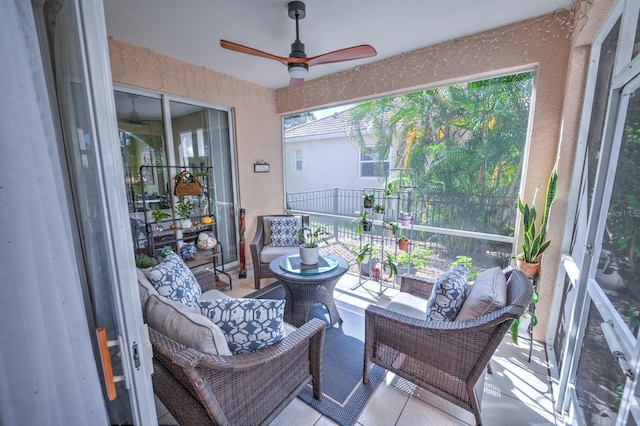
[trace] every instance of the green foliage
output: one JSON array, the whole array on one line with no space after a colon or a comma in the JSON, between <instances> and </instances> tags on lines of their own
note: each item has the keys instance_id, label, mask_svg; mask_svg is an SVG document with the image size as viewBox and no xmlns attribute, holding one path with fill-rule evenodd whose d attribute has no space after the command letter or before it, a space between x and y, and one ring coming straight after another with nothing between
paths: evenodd
<instances>
[{"instance_id":1,"label":"green foliage","mask_svg":"<svg viewBox=\"0 0 640 426\"><path fill-rule=\"evenodd\" d=\"M373 205L374 201L375 203L375 198L374 194L369 194L363 193L363 200L366 206L367 205Z\"/></svg>"},{"instance_id":2,"label":"green foliage","mask_svg":"<svg viewBox=\"0 0 640 426\"><path fill-rule=\"evenodd\" d=\"M366 222L371 222L368 219L368 212L364 211L360 212L354 212L358 214L358 217L354 218L351 222L352 223L356 222L357 224L357 228L356 230L358 235L360 236L363 234L364 224Z\"/></svg>"},{"instance_id":3,"label":"green foliage","mask_svg":"<svg viewBox=\"0 0 640 426\"><path fill-rule=\"evenodd\" d=\"M393 253L389 252L386 252L386 259L383 263L383 267L387 267L388 268L390 272L389 274L389 278L391 278L398 273L397 266L398 266L397 261Z\"/></svg>"},{"instance_id":4,"label":"green foliage","mask_svg":"<svg viewBox=\"0 0 640 426\"><path fill-rule=\"evenodd\" d=\"M438 222L446 227L509 235L509 228L514 226L516 214L515 203L506 205L489 205L500 199L515 199L515 188L519 187L533 88L533 72L528 72L485 80L469 82L364 102L349 111L350 141L364 151L370 144L365 138L373 134L374 143L372 156L381 164L393 149L395 154L393 168L411 168L418 171L415 194L449 195L468 200L468 204L456 203L439 213ZM386 196L393 196L404 182L390 181L384 189ZM472 202L481 205L481 209L467 208ZM372 131L365 135L365 129Z\"/></svg>"},{"instance_id":5,"label":"green foliage","mask_svg":"<svg viewBox=\"0 0 640 426\"><path fill-rule=\"evenodd\" d=\"M358 253L356 257L356 259L358 263L362 263L366 256L372 254L372 249L371 245L369 243L365 244L364 244Z\"/></svg>"},{"instance_id":6,"label":"green foliage","mask_svg":"<svg viewBox=\"0 0 640 426\"><path fill-rule=\"evenodd\" d=\"M180 197L178 203L177 202L175 206L178 214L182 219L188 219L194 207L194 203L184 197Z\"/></svg>"},{"instance_id":7,"label":"green foliage","mask_svg":"<svg viewBox=\"0 0 640 426\"><path fill-rule=\"evenodd\" d=\"M318 227L314 230L308 227L304 227L299 230L294 232L293 235L298 237L300 244L307 248L313 248L318 247L319 243L324 242L326 243L326 241L330 235L324 227Z\"/></svg>"},{"instance_id":8,"label":"green foliage","mask_svg":"<svg viewBox=\"0 0 640 426\"><path fill-rule=\"evenodd\" d=\"M151 215L155 221L157 225L160 225L161 221L164 219L170 218L171 216L170 214L162 210L158 209L151 211Z\"/></svg>"},{"instance_id":9,"label":"green foliage","mask_svg":"<svg viewBox=\"0 0 640 426\"><path fill-rule=\"evenodd\" d=\"M145 255L136 255L135 258L136 267L139 268L143 269L155 266L156 264L156 260L152 257Z\"/></svg>"},{"instance_id":10,"label":"green foliage","mask_svg":"<svg viewBox=\"0 0 640 426\"><path fill-rule=\"evenodd\" d=\"M466 256L458 255L453 263L449 266L454 267L461 264L465 264L467 271L468 275L468 279L471 281L475 280L479 274L473 266L472 258Z\"/></svg>"},{"instance_id":11,"label":"green foliage","mask_svg":"<svg viewBox=\"0 0 640 426\"><path fill-rule=\"evenodd\" d=\"M391 229L394 235L396 234L399 228L397 224L390 221L384 221L383 226L387 229Z\"/></svg>"},{"instance_id":12,"label":"green foliage","mask_svg":"<svg viewBox=\"0 0 640 426\"><path fill-rule=\"evenodd\" d=\"M523 235L522 252L517 256L525 262L530 263L536 263L544 252L549 246L551 241L545 239L548 222L548 216L551 205L555 199L558 175L556 165L553 169L549 177L545 199L545 205L543 213L542 221L538 230L536 228L536 223L537 213L535 203L538 190L537 187L530 207L518 197L518 208L523 218Z\"/></svg>"},{"instance_id":13,"label":"green foliage","mask_svg":"<svg viewBox=\"0 0 640 426\"><path fill-rule=\"evenodd\" d=\"M385 211L385 206L381 204L375 204L373 208L373 211L377 213L384 213Z\"/></svg>"}]
</instances>

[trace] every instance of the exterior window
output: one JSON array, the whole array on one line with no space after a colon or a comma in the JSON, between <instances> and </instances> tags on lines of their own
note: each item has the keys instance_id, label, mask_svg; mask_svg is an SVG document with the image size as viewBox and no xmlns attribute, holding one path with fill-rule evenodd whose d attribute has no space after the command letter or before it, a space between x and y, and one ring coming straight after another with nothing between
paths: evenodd
<instances>
[{"instance_id":1,"label":"exterior window","mask_svg":"<svg viewBox=\"0 0 640 426\"><path fill-rule=\"evenodd\" d=\"M388 159L381 161L376 160L373 152L373 148L368 147L360 152L360 177L365 178L370 177L374 177L385 176L389 169L389 163Z\"/></svg>"},{"instance_id":2,"label":"exterior window","mask_svg":"<svg viewBox=\"0 0 640 426\"><path fill-rule=\"evenodd\" d=\"M297 171L301 171L303 170L302 161L302 151L300 150L295 150L295 170Z\"/></svg>"}]
</instances>

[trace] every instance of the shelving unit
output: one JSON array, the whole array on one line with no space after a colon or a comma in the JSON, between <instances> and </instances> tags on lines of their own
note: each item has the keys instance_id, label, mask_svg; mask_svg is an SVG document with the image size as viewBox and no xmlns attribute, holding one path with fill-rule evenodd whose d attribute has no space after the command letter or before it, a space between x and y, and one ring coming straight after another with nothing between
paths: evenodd
<instances>
[{"instance_id":1,"label":"shelving unit","mask_svg":"<svg viewBox=\"0 0 640 426\"><path fill-rule=\"evenodd\" d=\"M180 220L174 207L178 197L171 195L173 186L167 184L167 194L147 194L147 184L145 179L140 179L140 204L143 210L146 241L149 256L158 257L165 246L170 246L174 252L179 254L182 246L192 242L197 248L196 258L185 260L185 264L190 268L211 264L210 270L216 275L216 284L217 288L232 287L231 277L224 271L224 256L221 244L219 242L212 249L204 250L197 247L198 236L203 232L207 232L217 239L217 223L211 198L212 188L210 177L212 173L212 167L199 167L197 172L207 173L208 177L198 177L202 186L202 195L184 196L194 203L194 212L188 217L192 222L192 227L182 229ZM182 171L185 167L171 166L150 166L146 165L140 167L140 176L157 176L162 173L165 181L173 181L173 177ZM170 218L161 220L162 230L156 229L156 223L148 212L153 205L170 214ZM228 284L219 280L218 273L227 276ZM209 216L213 222L206 224L202 224L202 219ZM158 201L167 199L166 203Z\"/></svg>"},{"instance_id":2,"label":"shelving unit","mask_svg":"<svg viewBox=\"0 0 640 426\"><path fill-rule=\"evenodd\" d=\"M391 254L395 260L401 251L398 247L398 239L402 236L407 237L410 241L406 251L406 266L398 266L398 275L405 273L415 273L410 267L416 203L414 191L417 184L416 178L417 174L414 169L390 169L386 176L384 188L363 188L363 201L365 195L373 194L375 199L370 208L362 206L368 214L372 225L368 232L363 231L359 246L361 251L365 244L379 245L380 249L379 254L369 260L369 274L363 274L363 264L359 264L360 271L358 284L354 288L362 287L368 281L376 281L379 285L378 294L382 294L389 288L397 288L395 277L390 280L385 280L384 266L387 261L387 254ZM384 226L385 222L394 223L398 231L392 236L388 236ZM382 217L372 218L378 205L384 206L384 212ZM376 264L380 265L378 278L374 280L373 273ZM407 213L411 218L407 221L401 220L400 212Z\"/></svg>"}]
</instances>

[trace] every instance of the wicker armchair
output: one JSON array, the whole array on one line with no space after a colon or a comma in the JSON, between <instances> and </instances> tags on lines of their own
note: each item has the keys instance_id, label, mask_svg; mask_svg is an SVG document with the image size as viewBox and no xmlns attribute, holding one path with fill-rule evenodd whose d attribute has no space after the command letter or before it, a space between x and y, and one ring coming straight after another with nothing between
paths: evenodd
<instances>
[{"instance_id":1,"label":"wicker armchair","mask_svg":"<svg viewBox=\"0 0 640 426\"><path fill-rule=\"evenodd\" d=\"M473 413L477 424L481 424L480 410L484 384L484 373L490 359L505 335L513 319L520 317L530 302L533 290L529 279L519 270L505 271L507 282L507 304L504 308L471 320L447 322L420 320L372 305L365 310L365 345L363 382L368 383L371 363L375 363L417 385ZM415 276L402 276L401 291L423 298L429 298L433 284Z\"/></svg>"},{"instance_id":2,"label":"wicker armchair","mask_svg":"<svg viewBox=\"0 0 640 426\"><path fill-rule=\"evenodd\" d=\"M325 323L318 319L312 319L275 344L252 353L229 356L207 354L181 344L149 327L149 335L153 350L154 371L152 378L154 392L180 425L267 425L287 406L308 383L312 382L314 397L319 400L321 396L322 353L324 341ZM210 272L195 275L204 291L215 287L215 278Z\"/></svg>"},{"instance_id":3,"label":"wicker armchair","mask_svg":"<svg viewBox=\"0 0 640 426\"><path fill-rule=\"evenodd\" d=\"M275 258L283 254L294 254L298 253L298 246L292 247L267 247L268 254L262 253L265 246L265 237L269 231L265 230L265 218L276 217L290 217L293 215L270 215L266 216L258 216L257 219L256 233L250 245L253 267L255 289L260 289L261 278L268 278L275 277L269 268L269 263ZM309 226L309 215L301 215L303 228Z\"/></svg>"}]
</instances>

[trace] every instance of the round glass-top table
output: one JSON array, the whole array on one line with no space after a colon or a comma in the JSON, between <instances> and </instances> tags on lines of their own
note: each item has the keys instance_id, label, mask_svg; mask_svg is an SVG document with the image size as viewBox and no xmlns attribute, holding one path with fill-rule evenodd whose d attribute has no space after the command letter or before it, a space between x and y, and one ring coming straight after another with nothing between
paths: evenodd
<instances>
[{"instance_id":1,"label":"round glass-top table","mask_svg":"<svg viewBox=\"0 0 640 426\"><path fill-rule=\"evenodd\" d=\"M335 304L333 294L337 281L348 269L348 263L342 258L331 256L321 255L317 265L302 265L298 255L283 255L270 262L269 267L271 271L283 284L286 299L285 312L285 321L297 327L302 326L307 320L308 312L315 303L321 303L325 305L329 313L330 323L333 325L341 320Z\"/></svg>"}]
</instances>

